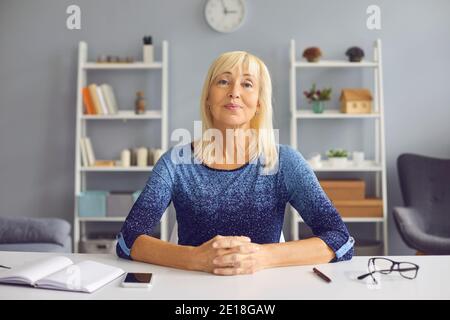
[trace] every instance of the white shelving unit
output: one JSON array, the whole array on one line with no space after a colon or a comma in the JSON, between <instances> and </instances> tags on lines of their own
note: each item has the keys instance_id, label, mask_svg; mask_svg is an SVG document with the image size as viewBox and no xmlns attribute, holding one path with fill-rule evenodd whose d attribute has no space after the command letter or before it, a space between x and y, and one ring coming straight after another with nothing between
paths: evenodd
<instances>
[{"instance_id":1,"label":"white shelving unit","mask_svg":"<svg viewBox=\"0 0 450 320\"><path fill-rule=\"evenodd\" d=\"M125 122L137 120L161 120L161 148L165 151L168 147L168 41L162 41L162 61L150 63L137 62L133 63L96 63L87 61L88 53L88 47L87 42L79 42L78 57L77 100L76 105L76 130L75 153L75 201L74 214L74 233L73 237L74 251L78 253L79 247L79 243L84 234L86 222L102 222L107 223L124 221L125 217L78 217L77 196L81 192L86 190L86 175L92 172L102 172L106 173L125 172L151 172L153 166L143 167L131 167L127 168L113 167L82 167L81 163L80 142L81 137L86 136L88 124L93 121L102 121L121 120ZM87 115L83 114L83 105L82 88L88 85L88 72L95 70L142 70L146 71L161 70L161 109L148 111L145 114L137 115L132 111L120 110L117 114L111 115ZM162 240L169 240L167 209L161 220L160 236Z\"/></svg>"},{"instance_id":2,"label":"white shelving unit","mask_svg":"<svg viewBox=\"0 0 450 320\"><path fill-rule=\"evenodd\" d=\"M388 254L388 236L387 223L388 219L387 202L386 168L385 149L383 80L382 69L381 40L379 39L374 42L373 49L373 61L352 62L346 61L328 60L324 60L314 63L296 60L296 47L295 40L291 40L290 49L290 108L291 112L290 133L291 145L298 150L298 143L297 138L299 122L310 120L318 120L329 121L333 119L372 119L376 122L374 128L375 148L374 153L375 159L365 161L361 166L353 166L352 163L344 168L336 168L329 166L327 161L322 161L323 165L320 167L311 166L315 172L373 172L375 175L375 196L382 199L383 203L383 217L366 218L362 217L343 218L344 222L369 223L375 223L376 227L376 238L383 241L384 256ZM346 114L342 113L338 110L326 110L321 114L316 114L309 110L299 110L297 103L297 90L296 75L299 68L368 68L373 71L374 83L373 94L374 92L373 113L369 114ZM291 215L291 233L292 239L297 240L299 237L299 227L298 223L303 221L294 208L290 205Z\"/></svg>"}]
</instances>

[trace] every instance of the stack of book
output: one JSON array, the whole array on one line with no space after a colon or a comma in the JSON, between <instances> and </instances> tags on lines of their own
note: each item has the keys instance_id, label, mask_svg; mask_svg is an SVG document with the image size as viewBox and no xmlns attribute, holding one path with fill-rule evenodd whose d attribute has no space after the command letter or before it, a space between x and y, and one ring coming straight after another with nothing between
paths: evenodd
<instances>
[{"instance_id":1,"label":"stack of book","mask_svg":"<svg viewBox=\"0 0 450 320\"><path fill-rule=\"evenodd\" d=\"M84 114L91 115L102 115L117 114L118 110L116 99L112 87L108 84L104 84L98 85L93 83L82 89L83 100L84 110Z\"/></svg>"},{"instance_id":2,"label":"stack of book","mask_svg":"<svg viewBox=\"0 0 450 320\"><path fill-rule=\"evenodd\" d=\"M82 163L81 163L83 167L111 167L115 166L115 161L113 160L97 160L93 149L91 141L89 137L81 137L80 142L81 157Z\"/></svg>"}]
</instances>

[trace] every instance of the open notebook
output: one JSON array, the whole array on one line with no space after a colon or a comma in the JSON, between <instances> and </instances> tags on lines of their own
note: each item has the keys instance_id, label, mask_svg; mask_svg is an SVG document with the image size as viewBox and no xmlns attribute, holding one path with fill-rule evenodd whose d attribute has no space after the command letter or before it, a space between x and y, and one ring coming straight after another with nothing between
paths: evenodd
<instances>
[{"instance_id":1,"label":"open notebook","mask_svg":"<svg viewBox=\"0 0 450 320\"><path fill-rule=\"evenodd\" d=\"M75 264L69 258L62 256L56 256L19 267L0 273L0 283L5 283L29 285L39 288L73 291L86 292L91 293L125 273L122 269L93 261L83 261Z\"/></svg>"}]
</instances>

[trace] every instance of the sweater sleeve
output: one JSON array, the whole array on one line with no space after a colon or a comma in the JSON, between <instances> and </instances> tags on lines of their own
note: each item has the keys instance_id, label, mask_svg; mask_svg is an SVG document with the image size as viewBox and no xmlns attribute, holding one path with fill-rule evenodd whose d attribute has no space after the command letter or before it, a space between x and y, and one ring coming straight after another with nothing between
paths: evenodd
<instances>
[{"instance_id":1,"label":"sweater sleeve","mask_svg":"<svg viewBox=\"0 0 450 320\"><path fill-rule=\"evenodd\" d=\"M132 246L137 237L144 234L151 234L152 230L159 222L164 212L171 202L172 196L173 179L167 161L170 161L166 154L161 157L155 165L150 175L142 192L132 207L118 235L118 242L116 248L116 252L119 257L132 260L130 255Z\"/></svg>"},{"instance_id":2,"label":"sweater sleeve","mask_svg":"<svg viewBox=\"0 0 450 320\"><path fill-rule=\"evenodd\" d=\"M333 205L321 187L317 178L313 171L307 162L299 152L291 147L287 147L285 154L283 167L284 173L284 178L288 195L288 202L297 210L304 221L311 229L314 235L323 240L335 253L335 257L331 262L350 260L353 255L353 251L354 239L350 235L336 208Z\"/></svg>"}]
</instances>

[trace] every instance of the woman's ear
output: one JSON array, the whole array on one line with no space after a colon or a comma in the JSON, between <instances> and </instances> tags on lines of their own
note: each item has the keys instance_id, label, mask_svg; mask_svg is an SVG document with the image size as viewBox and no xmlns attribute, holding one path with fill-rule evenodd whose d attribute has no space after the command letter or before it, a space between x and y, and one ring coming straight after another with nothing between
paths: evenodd
<instances>
[{"instance_id":1,"label":"woman's ear","mask_svg":"<svg viewBox=\"0 0 450 320\"><path fill-rule=\"evenodd\" d=\"M255 116L260 114L260 111L261 107L260 109L260 103L258 102L256 107Z\"/></svg>"}]
</instances>

